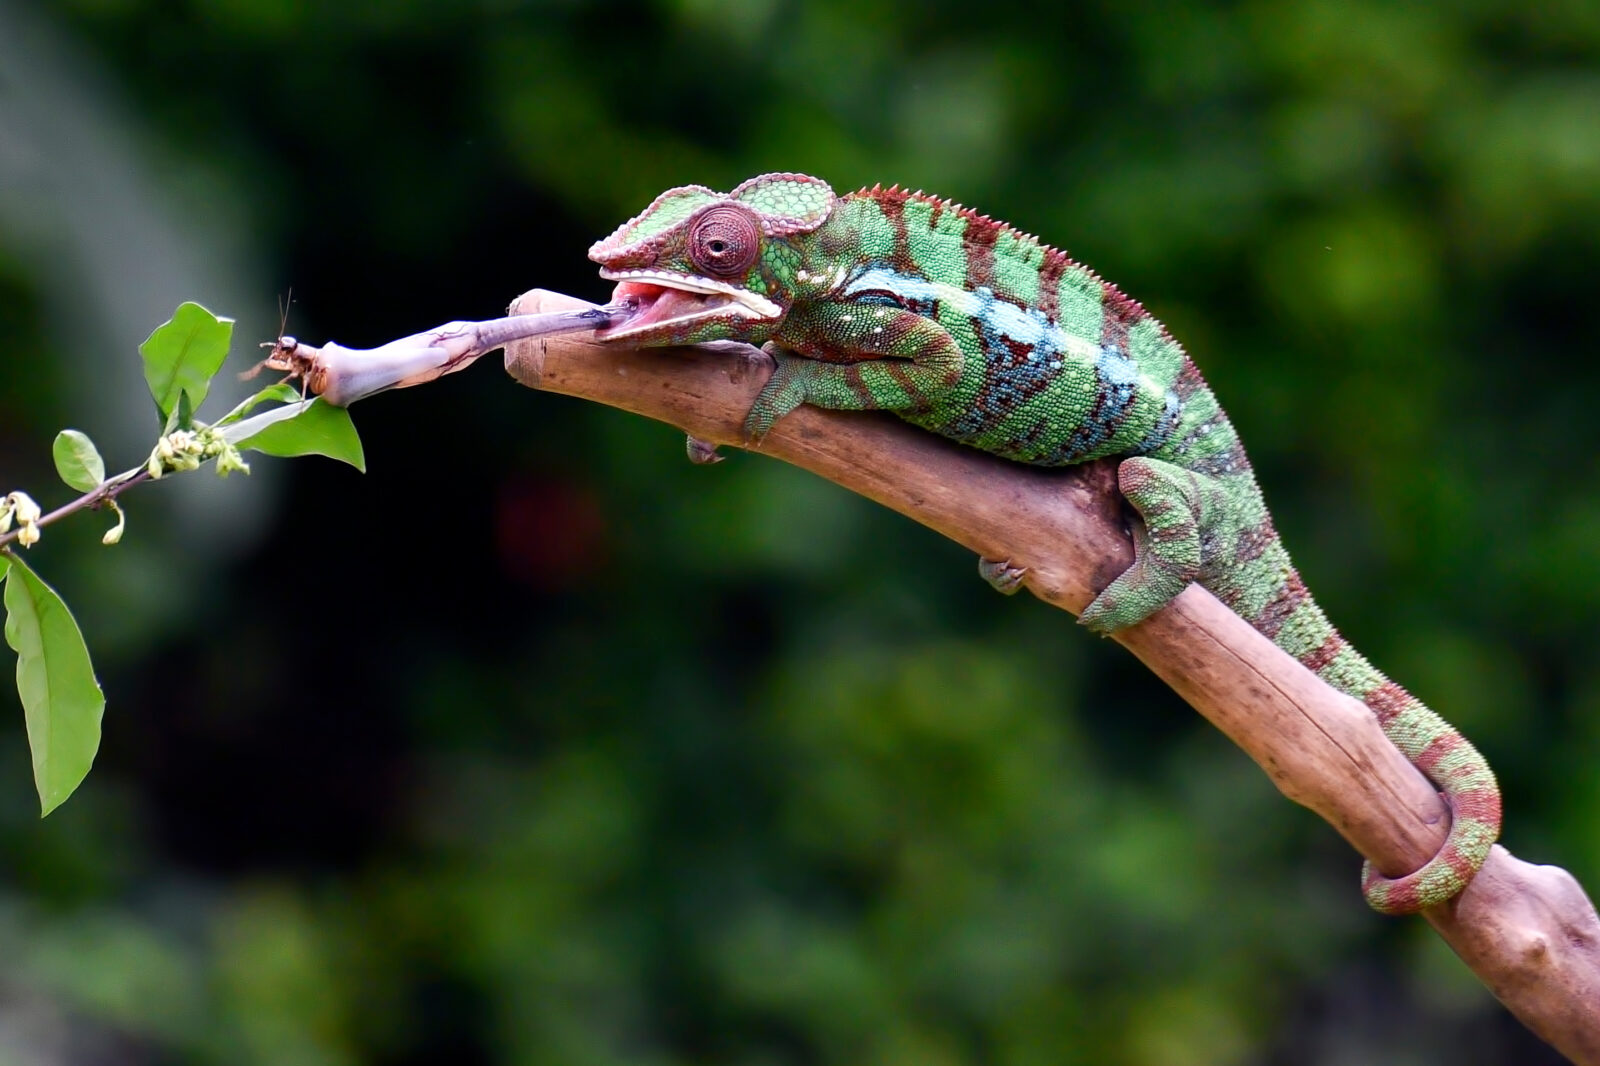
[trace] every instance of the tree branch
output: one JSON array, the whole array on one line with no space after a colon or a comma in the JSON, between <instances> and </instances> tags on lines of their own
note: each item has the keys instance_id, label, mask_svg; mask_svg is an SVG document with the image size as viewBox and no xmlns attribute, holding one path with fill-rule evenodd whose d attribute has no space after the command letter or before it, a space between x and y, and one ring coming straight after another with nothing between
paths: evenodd
<instances>
[{"instance_id":1,"label":"tree branch","mask_svg":"<svg viewBox=\"0 0 1600 1066\"><path fill-rule=\"evenodd\" d=\"M1422 866L1445 841L1449 813L1431 784L1387 741L1366 706L1333 690L1198 586L1192 586L1152 618L1114 637L1253 758L1286 796L1318 813L1386 875L1399 876ZM759 451L821 475L935 529L979 554L1029 568L1025 584L1039 599L1076 614L1132 559L1108 462L1054 471L1009 463L924 433L888 415L841 414L804 406L778 423ZM1462 896L1423 915L1499 999L1525 1024L1575 1062L1600 1065L1600 920L1575 879L1561 868L1524 863L1499 846ZM593 400L679 426L697 438L739 448L741 422L770 370L765 357L742 345L638 350L598 345L578 334L514 343L507 349L507 371L527 386ZM564 295L534 289L514 302L511 313L526 314L586 306Z\"/></svg>"}]
</instances>

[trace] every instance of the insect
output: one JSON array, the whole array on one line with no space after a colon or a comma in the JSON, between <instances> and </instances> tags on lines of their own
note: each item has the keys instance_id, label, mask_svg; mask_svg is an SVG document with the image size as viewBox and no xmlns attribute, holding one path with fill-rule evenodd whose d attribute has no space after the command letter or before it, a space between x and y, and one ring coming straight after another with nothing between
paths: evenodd
<instances>
[{"instance_id":1,"label":"insect","mask_svg":"<svg viewBox=\"0 0 1600 1066\"><path fill-rule=\"evenodd\" d=\"M285 297L279 301L280 323L276 340L261 343L260 347L269 350L267 356L248 370L239 375L241 380L254 380L264 369L286 373L283 383L299 381L301 401L306 400L308 393L321 394L327 385L327 372L319 358L320 352L313 348L309 353L301 352L301 346L296 338L286 334L288 313L293 301L292 286Z\"/></svg>"}]
</instances>

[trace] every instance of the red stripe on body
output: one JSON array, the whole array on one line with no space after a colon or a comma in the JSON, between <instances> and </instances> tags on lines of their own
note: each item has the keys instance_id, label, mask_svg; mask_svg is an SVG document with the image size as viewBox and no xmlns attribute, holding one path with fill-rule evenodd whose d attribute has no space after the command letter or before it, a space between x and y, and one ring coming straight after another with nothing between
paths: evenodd
<instances>
[{"instance_id":1,"label":"red stripe on body","mask_svg":"<svg viewBox=\"0 0 1600 1066\"><path fill-rule=\"evenodd\" d=\"M1308 597L1309 592L1297 572L1291 572L1279 588L1273 598L1254 619L1250 620L1252 627L1274 641L1283 625Z\"/></svg>"},{"instance_id":2,"label":"red stripe on body","mask_svg":"<svg viewBox=\"0 0 1600 1066\"><path fill-rule=\"evenodd\" d=\"M1362 701L1371 709L1381 725L1387 726L1397 716L1417 703L1417 699L1395 682L1387 680L1362 697Z\"/></svg>"},{"instance_id":3,"label":"red stripe on body","mask_svg":"<svg viewBox=\"0 0 1600 1066\"><path fill-rule=\"evenodd\" d=\"M1334 632L1320 645L1306 654L1300 659L1301 663L1313 672L1319 675L1344 651L1348 644L1340 634Z\"/></svg>"},{"instance_id":4,"label":"red stripe on body","mask_svg":"<svg viewBox=\"0 0 1600 1066\"><path fill-rule=\"evenodd\" d=\"M966 286L969 292L981 287L994 288L994 272L995 245L1005 225L977 213L963 211L967 223L963 240L966 259Z\"/></svg>"}]
</instances>

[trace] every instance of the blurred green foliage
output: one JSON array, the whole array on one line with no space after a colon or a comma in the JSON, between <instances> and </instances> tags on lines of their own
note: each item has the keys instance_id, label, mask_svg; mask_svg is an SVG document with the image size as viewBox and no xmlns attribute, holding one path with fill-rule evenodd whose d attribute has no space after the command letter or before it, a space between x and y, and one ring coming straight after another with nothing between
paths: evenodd
<instances>
[{"instance_id":1,"label":"blurred green foliage","mask_svg":"<svg viewBox=\"0 0 1600 1066\"><path fill-rule=\"evenodd\" d=\"M64 529L33 551L79 614L109 696L101 758L86 787L44 824L34 813L20 715L0 735L0 1059L25 1063L1096 1064L1552 1062L1419 922L1385 922L1363 911L1351 852L1122 653L1039 604L995 598L951 544L817 480L754 457L691 469L674 432L615 412L517 389L483 368L356 407L372 471L259 461L250 484L134 493L129 540L111 552ZM955 197L1063 245L1151 307L1193 351L1240 426L1289 544L1328 611L1371 657L1469 732L1502 775L1511 848L1600 886L1600 463L1594 283L1600 261L1600 8L1588 0L1000 5L681 0L647 5L421 0L355 6L276 0L25 0L0 9L0 445L7 487L48 483L50 435L70 421L113 453L145 421L135 346L183 298L238 316L240 338L275 336L274 295L294 285L291 333L363 346L459 317L487 317L533 285L602 297L584 249L664 187L802 169L847 187L893 181Z\"/></svg>"}]
</instances>

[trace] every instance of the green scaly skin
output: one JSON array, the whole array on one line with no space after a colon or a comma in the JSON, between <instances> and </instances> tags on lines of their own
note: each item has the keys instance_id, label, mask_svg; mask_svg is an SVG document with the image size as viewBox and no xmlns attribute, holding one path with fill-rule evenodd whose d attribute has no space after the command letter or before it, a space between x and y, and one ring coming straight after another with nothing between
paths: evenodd
<instances>
[{"instance_id":1,"label":"green scaly skin","mask_svg":"<svg viewBox=\"0 0 1600 1066\"><path fill-rule=\"evenodd\" d=\"M1141 306L1060 251L968 209L927 195L877 187L838 198L823 181L802 175L776 173L749 180L727 195L696 186L671 190L590 250L605 276L618 282L614 299L636 301L638 312L596 336L619 344L666 345L731 339L766 345L777 366L746 420L753 441L801 403L844 410L884 409L921 427L1011 460L1054 467L1117 456L1119 488L1144 521L1134 529L1135 562L1091 602L1079 621L1105 634L1143 621L1194 581L1202 585L1305 666L1372 709L1388 738L1447 796L1453 824L1440 853L1412 875L1389 880L1367 866L1362 887L1369 903L1383 913L1407 913L1446 902L1466 887L1499 834L1500 796L1489 765L1458 731L1367 662L1335 631L1309 595L1277 535L1235 430L1185 352ZM1004 564L984 562L985 576L1006 591L1021 575Z\"/></svg>"}]
</instances>

